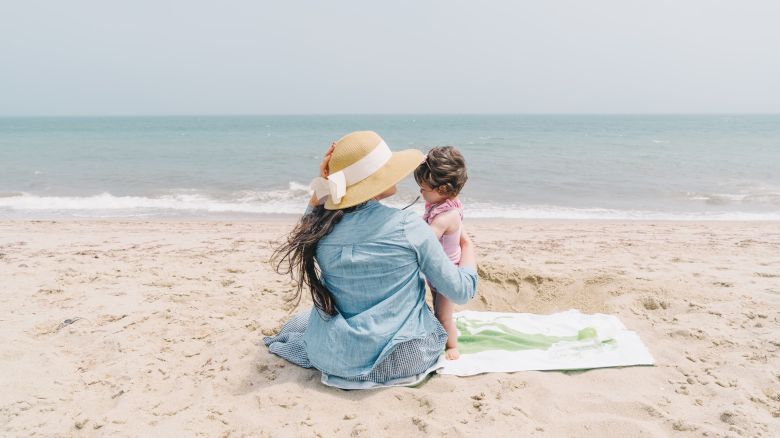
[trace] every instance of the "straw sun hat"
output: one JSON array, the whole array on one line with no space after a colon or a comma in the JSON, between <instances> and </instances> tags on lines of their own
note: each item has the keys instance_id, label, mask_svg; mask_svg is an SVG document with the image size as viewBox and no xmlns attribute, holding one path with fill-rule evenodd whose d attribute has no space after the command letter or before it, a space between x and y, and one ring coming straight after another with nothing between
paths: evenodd
<instances>
[{"instance_id":1,"label":"straw sun hat","mask_svg":"<svg viewBox=\"0 0 780 438\"><path fill-rule=\"evenodd\" d=\"M374 131L359 131L348 134L337 141L328 166L329 174L327 178L316 177L310 184L319 200L327 197L325 208L329 210L344 209L364 202L384 192L410 174L424 159L423 153L414 149L392 152L382 138Z\"/></svg>"}]
</instances>

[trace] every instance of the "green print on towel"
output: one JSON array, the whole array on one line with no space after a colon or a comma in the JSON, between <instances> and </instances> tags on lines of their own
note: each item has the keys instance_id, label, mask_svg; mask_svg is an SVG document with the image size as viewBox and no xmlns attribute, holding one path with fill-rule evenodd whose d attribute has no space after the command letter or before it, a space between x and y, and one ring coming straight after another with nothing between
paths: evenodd
<instances>
[{"instance_id":1,"label":"green print on towel","mask_svg":"<svg viewBox=\"0 0 780 438\"><path fill-rule=\"evenodd\" d=\"M465 318L457 318L456 325L460 333L458 340L458 350L465 354L491 350L498 350L513 351L533 349L546 350L556 343L562 341L575 341L598 340L598 335L596 329L592 327L583 328L574 336L553 336L534 333L526 333L515 330L501 323L471 321ZM487 329L476 332L475 330L484 327L492 327ZM601 343L610 343L614 340L608 340Z\"/></svg>"}]
</instances>

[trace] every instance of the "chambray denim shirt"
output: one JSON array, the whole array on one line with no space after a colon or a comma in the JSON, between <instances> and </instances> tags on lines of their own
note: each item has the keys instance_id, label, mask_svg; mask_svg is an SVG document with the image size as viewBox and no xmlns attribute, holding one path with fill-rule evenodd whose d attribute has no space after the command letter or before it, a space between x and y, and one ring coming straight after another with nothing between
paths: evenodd
<instances>
[{"instance_id":1,"label":"chambray denim shirt","mask_svg":"<svg viewBox=\"0 0 780 438\"><path fill-rule=\"evenodd\" d=\"M304 337L306 351L310 362L321 371L335 376L355 377L369 372L389 354L397 344L414 339L424 338L435 331L438 322L425 302L425 277L437 291L459 305L475 297L478 275L472 267L456 267L446 255L430 227L415 213L388 207L371 200L364 207L346 214L327 236L318 243L316 258L321 270L322 281L332 294L338 311L337 315L329 316L316 310L312 311Z\"/></svg>"}]
</instances>

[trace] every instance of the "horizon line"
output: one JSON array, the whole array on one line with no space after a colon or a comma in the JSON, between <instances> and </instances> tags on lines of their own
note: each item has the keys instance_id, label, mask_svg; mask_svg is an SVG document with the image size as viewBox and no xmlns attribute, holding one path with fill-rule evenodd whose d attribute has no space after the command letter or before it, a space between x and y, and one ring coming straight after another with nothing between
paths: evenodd
<instances>
[{"instance_id":1,"label":"horizon line","mask_svg":"<svg viewBox=\"0 0 780 438\"><path fill-rule=\"evenodd\" d=\"M66 115L58 114L36 115L6 115L0 114L0 118L4 119L21 118L120 118L183 117L266 117L270 116L291 117L313 117L372 116L734 116L757 115L767 116L780 115L780 112L625 112L621 113L613 112L518 112L448 113L444 112L438 113L408 113L395 112L391 113L241 113L221 114L197 113L187 114L183 113L157 114L78 114Z\"/></svg>"}]
</instances>

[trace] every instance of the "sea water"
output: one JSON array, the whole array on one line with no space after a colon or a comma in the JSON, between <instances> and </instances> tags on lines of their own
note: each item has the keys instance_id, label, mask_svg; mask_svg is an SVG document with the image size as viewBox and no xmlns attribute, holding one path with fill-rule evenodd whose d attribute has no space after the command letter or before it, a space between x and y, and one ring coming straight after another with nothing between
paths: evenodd
<instances>
[{"instance_id":1,"label":"sea water","mask_svg":"<svg viewBox=\"0 0 780 438\"><path fill-rule=\"evenodd\" d=\"M468 217L689 220L780 220L780 115L365 115L313 116L110 117L92 118L0 118L0 218L117 217L223 217L302 213L309 196L307 184L317 173L321 157L331 143L352 130L375 130L393 150L415 148L424 152L433 146L452 145L461 150L467 161L469 179L461 195ZM393 206L404 206L419 194L411 176L399 185L399 194L387 201ZM419 201L412 209L422 209Z\"/></svg>"}]
</instances>

